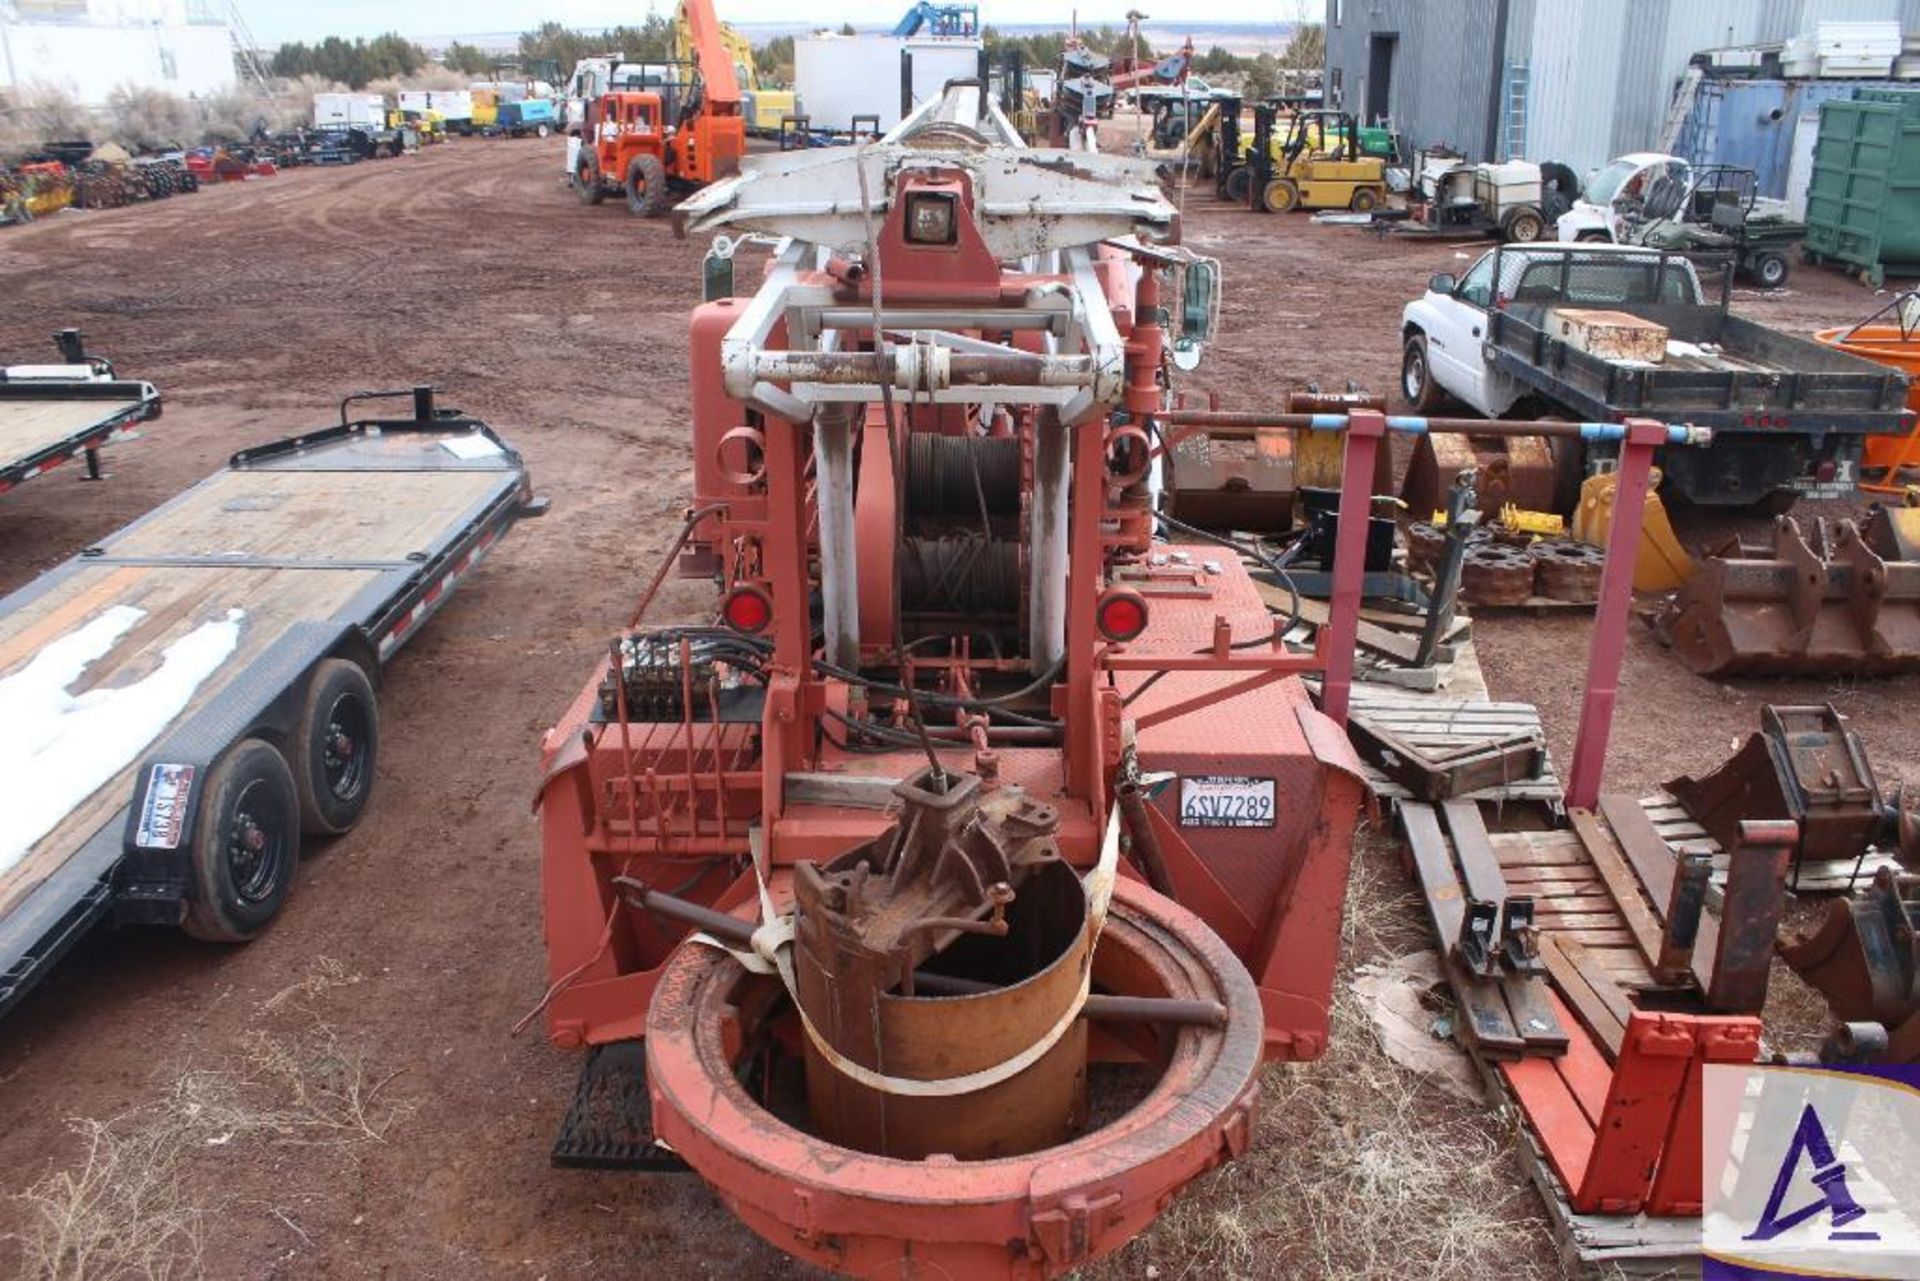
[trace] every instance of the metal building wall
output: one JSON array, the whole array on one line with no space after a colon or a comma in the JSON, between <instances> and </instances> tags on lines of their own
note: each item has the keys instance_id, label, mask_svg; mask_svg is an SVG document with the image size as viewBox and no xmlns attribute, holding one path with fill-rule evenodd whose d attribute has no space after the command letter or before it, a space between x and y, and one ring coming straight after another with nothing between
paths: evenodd
<instances>
[{"instance_id":1,"label":"metal building wall","mask_svg":"<svg viewBox=\"0 0 1920 1281\"><path fill-rule=\"evenodd\" d=\"M1445 142L1476 158L1483 158L1493 85L1493 36L1500 0L1327 0L1326 26L1329 84L1338 71L1343 106L1359 117L1366 106L1372 36L1398 35L1388 101L1389 113L1409 149ZM1531 6L1531 0L1506 0L1510 10Z\"/></svg>"},{"instance_id":2,"label":"metal building wall","mask_svg":"<svg viewBox=\"0 0 1920 1281\"><path fill-rule=\"evenodd\" d=\"M1528 63L1526 158L1560 161L1580 172L1624 153L1653 148L1677 86L1692 55L1704 49L1785 39L1824 20L1903 20L1903 30L1920 30L1920 0L1554 0L1536 7L1527 44L1509 43L1509 59Z\"/></svg>"}]
</instances>

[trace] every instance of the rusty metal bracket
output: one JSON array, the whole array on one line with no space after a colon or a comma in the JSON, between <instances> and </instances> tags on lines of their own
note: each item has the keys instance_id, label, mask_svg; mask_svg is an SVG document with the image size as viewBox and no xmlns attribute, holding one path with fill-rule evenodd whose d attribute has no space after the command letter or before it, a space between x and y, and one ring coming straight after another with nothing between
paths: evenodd
<instances>
[{"instance_id":1,"label":"rusty metal bracket","mask_svg":"<svg viewBox=\"0 0 1920 1281\"><path fill-rule=\"evenodd\" d=\"M1800 827L1800 840L1794 855L1796 871L1801 860L1861 860L1870 845L1885 842L1894 835L1894 810L1882 794L1861 739L1833 705L1764 707L1761 729L1718 769L1698 777L1684 776L1665 784L1689 815L1727 849L1737 843L1741 820L1790 820Z\"/></svg>"}]
</instances>

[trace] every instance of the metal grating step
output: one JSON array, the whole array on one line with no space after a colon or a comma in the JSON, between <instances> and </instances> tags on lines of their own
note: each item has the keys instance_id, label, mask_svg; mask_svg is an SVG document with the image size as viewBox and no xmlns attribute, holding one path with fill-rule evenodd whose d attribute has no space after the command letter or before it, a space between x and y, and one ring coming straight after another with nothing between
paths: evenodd
<instances>
[{"instance_id":1,"label":"metal grating step","mask_svg":"<svg viewBox=\"0 0 1920 1281\"><path fill-rule=\"evenodd\" d=\"M678 1155L655 1139L651 1126L651 1108L647 1085L644 1042L624 1041L593 1048L580 1073L574 1097L555 1139L550 1158L554 1167L670 1173L688 1172L690 1168Z\"/></svg>"}]
</instances>

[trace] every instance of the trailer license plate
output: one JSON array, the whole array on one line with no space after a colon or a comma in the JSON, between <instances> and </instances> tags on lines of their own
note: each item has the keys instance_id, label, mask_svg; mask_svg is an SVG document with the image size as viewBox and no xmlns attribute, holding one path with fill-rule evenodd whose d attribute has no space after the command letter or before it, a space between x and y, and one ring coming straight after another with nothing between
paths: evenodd
<instances>
[{"instance_id":1,"label":"trailer license plate","mask_svg":"<svg viewBox=\"0 0 1920 1281\"><path fill-rule=\"evenodd\" d=\"M1192 776L1181 778L1179 817L1181 825L1195 827L1272 827L1275 823L1275 781L1271 778L1240 776Z\"/></svg>"},{"instance_id":2,"label":"trailer license plate","mask_svg":"<svg viewBox=\"0 0 1920 1281\"><path fill-rule=\"evenodd\" d=\"M152 849L176 849L180 845L195 772L193 765L160 763L152 766L135 838L136 846Z\"/></svg>"}]
</instances>

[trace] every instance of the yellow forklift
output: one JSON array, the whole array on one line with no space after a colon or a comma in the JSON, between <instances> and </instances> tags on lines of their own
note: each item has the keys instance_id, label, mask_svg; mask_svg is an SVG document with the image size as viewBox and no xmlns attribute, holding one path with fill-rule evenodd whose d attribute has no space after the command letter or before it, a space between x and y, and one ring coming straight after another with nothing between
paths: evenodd
<instances>
[{"instance_id":1,"label":"yellow forklift","mask_svg":"<svg viewBox=\"0 0 1920 1281\"><path fill-rule=\"evenodd\" d=\"M1253 140L1246 153L1245 177L1228 183L1229 195L1244 192L1250 206L1270 212L1286 212L1298 209L1345 209L1363 213L1381 206L1386 196L1385 171L1389 158L1379 152L1392 144L1387 131L1362 131L1349 113L1324 109L1294 109L1287 115L1284 139L1274 138L1280 108L1273 102L1255 106Z\"/></svg>"}]
</instances>

